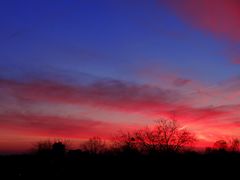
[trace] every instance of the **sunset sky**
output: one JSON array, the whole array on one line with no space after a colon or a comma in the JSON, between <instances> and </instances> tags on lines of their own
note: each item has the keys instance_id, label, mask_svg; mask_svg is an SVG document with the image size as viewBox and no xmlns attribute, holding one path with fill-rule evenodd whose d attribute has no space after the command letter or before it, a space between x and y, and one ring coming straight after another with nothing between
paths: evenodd
<instances>
[{"instance_id":1,"label":"sunset sky","mask_svg":"<svg viewBox=\"0 0 240 180\"><path fill-rule=\"evenodd\" d=\"M235 0L23 0L0 0L0 152L15 152L29 149L33 143L40 140L62 138L76 142L84 140L92 136L99 136L108 140L113 134L122 129L130 131L139 128L152 125L158 118L174 118L178 120L182 127L193 131L198 139L198 146L209 145L219 139L227 139L231 137L239 137L240 133L240 0Z\"/></svg>"}]
</instances>

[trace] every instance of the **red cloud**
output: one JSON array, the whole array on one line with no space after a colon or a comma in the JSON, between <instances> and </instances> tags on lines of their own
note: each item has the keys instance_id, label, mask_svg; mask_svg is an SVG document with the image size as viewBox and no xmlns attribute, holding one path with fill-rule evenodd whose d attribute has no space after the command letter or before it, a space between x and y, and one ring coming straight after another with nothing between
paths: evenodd
<instances>
[{"instance_id":1,"label":"red cloud","mask_svg":"<svg viewBox=\"0 0 240 180\"><path fill-rule=\"evenodd\" d=\"M70 138L88 138L92 136L96 136L97 135L102 137L107 138L114 132L124 127L124 125L109 123L97 120L85 119L79 119L67 118L55 116L46 116L30 114L9 113L0 114L0 127L4 129L10 129L17 133L33 136L57 137Z\"/></svg>"},{"instance_id":2,"label":"red cloud","mask_svg":"<svg viewBox=\"0 0 240 180\"><path fill-rule=\"evenodd\" d=\"M193 120L202 119L217 118L222 116L228 114L230 110L224 106L218 106L208 107L208 105L204 107L198 107L193 104L189 104L187 96L183 96L179 92L172 90L166 90L159 88L146 85L140 85L132 84L127 82L108 80L95 82L95 83L87 85L68 85L60 82L38 81L23 83L11 80L0 80L0 85L5 88L10 95L21 101L28 101L33 102L42 101L56 103L61 103L85 105L104 108L111 110L114 110L128 112L138 112L147 115L155 116L164 115L170 117L173 112L183 119L189 119ZM194 98L199 98L197 93Z\"/></svg>"},{"instance_id":3,"label":"red cloud","mask_svg":"<svg viewBox=\"0 0 240 180\"><path fill-rule=\"evenodd\" d=\"M175 118L179 119L181 123L196 131L200 137L212 135L211 140L219 135L227 134L228 135L236 134L238 126L232 125L237 123L237 119L240 106L238 103L232 105L226 102L222 105L209 106L208 102L204 105L194 104L190 101L192 97L196 102L200 101L204 95L198 94L183 95L178 91L159 88L147 85L142 85L121 81L110 80L96 81L87 85L71 85L57 81L42 81L20 82L12 80L0 80L1 94L2 97L9 96L17 101L12 102L31 104L38 102L46 102L50 104L65 104L86 105L90 107L96 107L110 111L122 111L127 113L125 114L136 112L146 116L146 120L156 119L162 116L172 118L175 114ZM66 118L66 116L62 117L57 114L52 116L48 116L39 114L34 114L30 112L24 113L14 112L14 110L7 110L8 99L0 102L0 106L5 107L0 112L0 126L4 129L10 129L24 133L28 133L37 136L53 136L73 138L86 138L94 135L107 136L119 129L124 129L128 127L121 122L117 124L91 119L74 118L72 117ZM219 97L225 93L234 94L235 90L238 85L238 80L232 80L232 82L224 83L223 89L209 90L205 93L213 94L217 91ZM227 130L227 126L231 127L232 131ZM226 123L226 128L222 125ZM206 138L204 140L208 140L211 138ZM25 107L23 105L23 112Z\"/></svg>"},{"instance_id":4,"label":"red cloud","mask_svg":"<svg viewBox=\"0 0 240 180\"><path fill-rule=\"evenodd\" d=\"M240 2L237 0L184 0L178 1L172 0L168 1L164 0L159 0L175 10L175 12L189 22L194 26L215 34L216 36L220 37L224 37L229 39L233 41L240 42Z\"/></svg>"}]
</instances>

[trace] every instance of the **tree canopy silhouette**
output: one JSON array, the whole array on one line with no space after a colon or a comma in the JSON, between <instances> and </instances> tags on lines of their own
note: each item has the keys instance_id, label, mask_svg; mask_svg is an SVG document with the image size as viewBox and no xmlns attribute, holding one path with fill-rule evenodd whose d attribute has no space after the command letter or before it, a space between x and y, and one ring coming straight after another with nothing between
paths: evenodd
<instances>
[{"instance_id":1,"label":"tree canopy silhouette","mask_svg":"<svg viewBox=\"0 0 240 180\"><path fill-rule=\"evenodd\" d=\"M195 143L196 139L193 133L185 129L180 128L180 127L176 120L170 119L162 119L158 120L153 128L148 128L141 129L131 133L129 132L125 133L121 132L119 135L114 138L115 144L119 147L126 150L127 149L137 150L144 153L157 152L180 152L184 150L187 146L190 146Z\"/></svg>"}]
</instances>

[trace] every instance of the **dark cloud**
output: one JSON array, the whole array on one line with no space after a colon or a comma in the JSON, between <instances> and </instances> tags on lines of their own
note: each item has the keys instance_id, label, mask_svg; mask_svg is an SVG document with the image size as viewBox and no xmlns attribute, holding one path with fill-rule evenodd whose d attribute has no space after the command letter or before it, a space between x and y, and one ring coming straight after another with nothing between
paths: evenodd
<instances>
[{"instance_id":1,"label":"dark cloud","mask_svg":"<svg viewBox=\"0 0 240 180\"><path fill-rule=\"evenodd\" d=\"M133 83L115 80L108 79L96 81L90 84L84 85L79 84L79 85L66 84L64 83L55 81L39 80L28 82L20 82L12 80L8 80L0 79L0 85L5 88L14 96L21 100L22 99L32 101L42 101L59 103L80 104L95 106L106 108L115 109L125 111L151 111L155 109L169 109L173 108L175 104L183 98L178 92L173 90L163 89L157 87L153 87L148 85L141 85Z\"/></svg>"}]
</instances>

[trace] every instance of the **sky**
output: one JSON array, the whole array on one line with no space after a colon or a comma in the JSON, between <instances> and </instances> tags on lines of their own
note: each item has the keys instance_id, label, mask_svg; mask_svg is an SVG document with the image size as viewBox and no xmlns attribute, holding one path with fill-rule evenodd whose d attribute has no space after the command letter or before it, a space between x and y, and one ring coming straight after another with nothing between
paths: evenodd
<instances>
[{"instance_id":1,"label":"sky","mask_svg":"<svg viewBox=\"0 0 240 180\"><path fill-rule=\"evenodd\" d=\"M0 0L0 152L12 152L23 151L30 148L33 143L45 139L53 139L60 138L78 142L85 140L93 136L99 136L106 140L110 139L118 130L131 130L152 125L155 120L162 118L176 118L183 128L190 130L196 134L199 146L207 146L219 139L227 139L233 137L239 137L240 131L240 0L99 0L27 0L23 1L13 0Z\"/></svg>"}]
</instances>

